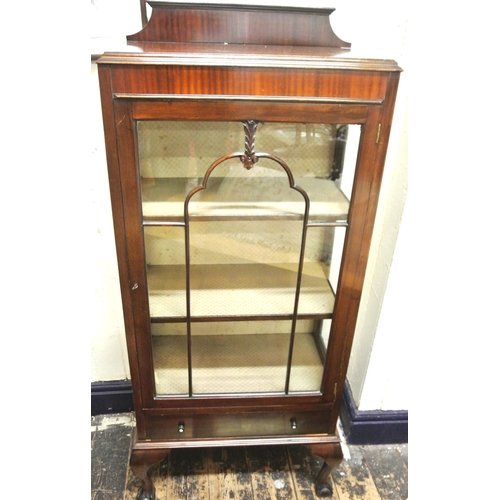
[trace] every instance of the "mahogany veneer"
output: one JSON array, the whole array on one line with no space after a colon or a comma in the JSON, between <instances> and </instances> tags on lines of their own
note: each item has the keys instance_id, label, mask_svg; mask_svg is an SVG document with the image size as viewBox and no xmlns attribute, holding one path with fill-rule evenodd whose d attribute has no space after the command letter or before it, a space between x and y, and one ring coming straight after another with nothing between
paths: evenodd
<instances>
[{"instance_id":1,"label":"mahogany veneer","mask_svg":"<svg viewBox=\"0 0 500 500\"><path fill-rule=\"evenodd\" d=\"M394 61L357 58L350 53L350 45L333 34L328 19L333 10L323 9L180 4L149 1L153 9L151 19L141 32L128 37L128 46L120 53L105 53L98 62L108 166L123 307L137 425L130 465L143 483L138 499L155 499L155 491L147 472L150 466L164 458L173 447L187 447L290 444L305 443L326 462L316 481L319 495L331 495L330 471L343 459L336 427L368 257L400 70ZM216 162L239 161L249 170L269 161L279 164L295 192L303 192L295 185L294 171L280 157L253 149L262 123L358 125L361 129L353 186L348 208L328 215L317 224L284 209L284 220L294 220L303 225L303 233L324 230L325 238L338 227L346 234L336 291L325 280L328 310L300 309L300 299L285 313L256 308L255 314L245 307L244 283L259 297L259 285L267 288L280 280L267 273L265 266L248 266L248 277L241 276L242 265L190 269L190 224L217 221L223 212L190 222L190 198L173 213L157 213L143 198L147 181L158 186L158 197L177 189L180 180L142 179L138 121L243 122L246 128L244 151L212 159ZM193 354L193 349L210 343L210 337L196 343L197 327L208 336L218 329L229 336L220 345L232 356L232 342L238 342L238 325L255 326L257 335L266 335L265 327L285 319L292 324L289 355L282 366L287 378L282 390L209 393L209 388L198 391L192 365L193 355L217 356L209 347ZM187 265L178 269L186 276L186 304L180 315L169 314L170 288L160 291L161 313L155 318L148 294L153 292L154 273L176 290L172 275L175 266L150 266L144 228L164 226L185 231ZM315 360L323 374L317 390L293 391L293 345L301 327L318 324L330 317L331 329L311 332L319 351ZM157 324L167 332L180 324L187 329L186 364L182 390L175 394L175 384L159 382L157 346L174 345L161 337L153 343L151 326ZM217 302L191 315L191 273L195 287L208 293L228 274L238 281L241 293L232 312L217 313ZM279 216L271 216L257 205L251 213L242 204L246 219L279 225ZM305 293L307 264L300 260L294 271L300 293ZM242 365L241 374L247 384L260 373ZM238 219L229 209L221 220ZM242 335L245 341L251 350L252 338ZM162 354L174 354L166 346ZM307 215L308 201L302 201Z\"/></svg>"}]
</instances>

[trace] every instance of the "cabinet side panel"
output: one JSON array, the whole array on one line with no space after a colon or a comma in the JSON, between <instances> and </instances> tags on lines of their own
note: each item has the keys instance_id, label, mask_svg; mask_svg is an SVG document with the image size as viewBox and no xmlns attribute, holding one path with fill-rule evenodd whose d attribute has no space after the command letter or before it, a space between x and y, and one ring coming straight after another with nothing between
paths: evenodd
<instances>
[{"instance_id":1,"label":"cabinet side panel","mask_svg":"<svg viewBox=\"0 0 500 500\"><path fill-rule=\"evenodd\" d=\"M139 177L136 126L132 116L132 107L131 103L115 101L116 127L121 187L123 200L124 226L126 237L125 241L129 274L126 292L129 298L132 310L133 320L133 332L137 354L137 360L140 372L139 383L133 387L140 385L141 395L143 405L151 404L154 396L153 366L150 333L150 321L147 288L146 265L142 219L140 181Z\"/></svg>"},{"instance_id":2,"label":"cabinet side panel","mask_svg":"<svg viewBox=\"0 0 500 500\"><path fill-rule=\"evenodd\" d=\"M333 391L338 395L343 392L356 324L375 220L388 142L394 107L399 74L393 74L389 82L388 91L384 106L374 107L365 126L363 143L360 153L355 192L353 198L349 232L345 251L346 259L341 271L341 292L337 296L335 317L333 326L334 334L331 341L332 357L327 361L334 375L328 379L325 389L325 394ZM334 408L335 414L339 411L341 398L336 398Z\"/></svg>"},{"instance_id":3,"label":"cabinet side panel","mask_svg":"<svg viewBox=\"0 0 500 500\"><path fill-rule=\"evenodd\" d=\"M105 66L99 66L99 77L107 162L115 240L118 263L123 311L129 364L133 387L133 398L136 415L137 432L139 437L144 436L144 423L141 412L142 404L141 391L138 389L140 385L140 376L134 330L134 321L132 304L128 285L129 281L128 258L126 248L126 237L123 202L115 121L115 115L112 97L112 81L111 70Z\"/></svg>"}]
</instances>

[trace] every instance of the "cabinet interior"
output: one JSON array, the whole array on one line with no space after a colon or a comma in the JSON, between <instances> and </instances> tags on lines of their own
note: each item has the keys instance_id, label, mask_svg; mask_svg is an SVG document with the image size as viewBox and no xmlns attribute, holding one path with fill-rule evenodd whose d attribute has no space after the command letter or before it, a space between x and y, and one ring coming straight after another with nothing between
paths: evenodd
<instances>
[{"instance_id":1,"label":"cabinet interior","mask_svg":"<svg viewBox=\"0 0 500 500\"><path fill-rule=\"evenodd\" d=\"M358 125L259 122L253 149L284 159L289 171L272 158L262 157L249 169L244 168L240 158L248 141L241 122L137 121L137 130L143 225L156 395L189 395L189 370L192 378L192 394L320 392L325 352L327 347L348 217L360 130ZM223 161L207 174L213 163L227 156Z\"/></svg>"}]
</instances>

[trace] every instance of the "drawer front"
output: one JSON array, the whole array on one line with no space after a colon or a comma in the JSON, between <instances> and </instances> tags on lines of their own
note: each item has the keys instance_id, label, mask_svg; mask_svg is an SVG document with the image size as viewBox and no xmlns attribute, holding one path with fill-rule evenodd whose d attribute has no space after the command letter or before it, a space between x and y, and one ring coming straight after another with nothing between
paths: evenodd
<instances>
[{"instance_id":1,"label":"drawer front","mask_svg":"<svg viewBox=\"0 0 500 500\"><path fill-rule=\"evenodd\" d=\"M328 434L331 412L325 409L318 411L291 411L265 412L225 412L205 414L194 414L178 412L174 415L170 414L157 415L145 415L146 433L146 439L155 440L177 440L231 438L289 436L322 435Z\"/></svg>"}]
</instances>

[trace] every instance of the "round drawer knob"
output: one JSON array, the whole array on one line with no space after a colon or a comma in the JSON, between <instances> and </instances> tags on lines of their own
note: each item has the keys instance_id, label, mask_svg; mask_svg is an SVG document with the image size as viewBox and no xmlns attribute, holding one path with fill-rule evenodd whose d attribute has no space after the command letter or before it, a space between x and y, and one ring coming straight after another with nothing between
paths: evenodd
<instances>
[{"instance_id":1,"label":"round drawer knob","mask_svg":"<svg viewBox=\"0 0 500 500\"><path fill-rule=\"evenodd\" d=\"M182 422L181 421L178 425L178 432L183 433L185 429L184 423Z\"/></svg>"},{"instance_id":2,"label":"round drawer knob","mask_svg":"<svg viewBox=\"0 0 500 500\"><path fill-rule=\"evenodd\" d=\"M291 424L291 428L295 430L296 428L297 430L297 422L295 418L291 418L290 420Z\"/></svg>"}]
</instances>

